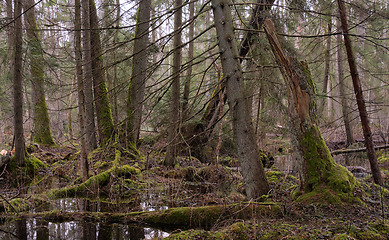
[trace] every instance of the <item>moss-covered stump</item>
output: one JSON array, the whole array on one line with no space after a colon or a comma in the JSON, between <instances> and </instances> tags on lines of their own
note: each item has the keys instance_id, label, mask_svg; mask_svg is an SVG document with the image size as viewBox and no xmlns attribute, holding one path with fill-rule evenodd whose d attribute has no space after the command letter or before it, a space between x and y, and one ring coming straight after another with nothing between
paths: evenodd
<instances>
[{"instance_id":1,"label":"moss-covered stump","mask_svg":"<svg viewBox=\"0 0 389 240\"><path fill-rule=\"evenodd\" d=\"M80 184L75 185L60 189L55 189L50 192L50 196L53 198L59 198L92 195L96 195L98 189L102 189L103 187L107 186L110 181L111 181L112 177L120 178L121 177L125 179L130 179L134 175L140 174L140 169L127 165L123 165L125 166L117 167L115 166L99 174L89 178L88 180Z\"/></svg>"},{"instance_id":2,"label":"moss-covered stump","mask_svg":"<svg viewBox=\"0 0 389 240\"><path fill-rule=\"evenodd\" d=\"M357 183L357 182L353 175L344 167L335 163L325 143L317 126L312 126L304 131L298 145L299 151L303 160L303 165L301 171L302 183L301 188L303 195L298 198L297 201L310 202L314 202L334 204L342 204L346 202L351 203L360 203L359 199L353 195L353 190Z\"/></svg>"},{"instance_id":3,"label":"moss-covered stump","mask_svg":"<svg viewBox=\"0 0 389 240\"><path fill-rule=\"evenodd\" d=\"M7 169L11 174L7 177L12 184L14 185L21 186L19 185L28 186L31 182L35 181L39 181L41 179L42 175L41 173L45 171L48 167L48 165L44 163L33 155L27 154L24 161L24 166L17 166L14 157L10 157L9 162L9 166L8 164Z\"/></svg>"}]
</instances>

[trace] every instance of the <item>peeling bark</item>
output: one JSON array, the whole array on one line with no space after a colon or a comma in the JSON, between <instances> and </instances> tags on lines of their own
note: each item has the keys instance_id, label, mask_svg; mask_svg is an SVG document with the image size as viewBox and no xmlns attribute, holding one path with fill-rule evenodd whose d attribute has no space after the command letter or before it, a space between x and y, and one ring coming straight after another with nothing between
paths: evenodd
<instances>
[{"instance_id":1,"label":"peeling bark","mask_svg":"<svg viewBox=\"0 0 389 240\"><path fill-rule=\"evenodd\" d=\"M281 44L272 21L268 18L263 25L272 50L283 77L288 90L288 112L290 120L290 128L293 148L298 162L302 192L310 192L317 191L324 186L329 188L339 194L351 193L355 184L355 180L351 173L343 167L335 163L321 135L318 125L318 120L316 114L315 98L316 92L307 63L299 61L292 57L287 56Z\"/></svg>"}]
</instances>

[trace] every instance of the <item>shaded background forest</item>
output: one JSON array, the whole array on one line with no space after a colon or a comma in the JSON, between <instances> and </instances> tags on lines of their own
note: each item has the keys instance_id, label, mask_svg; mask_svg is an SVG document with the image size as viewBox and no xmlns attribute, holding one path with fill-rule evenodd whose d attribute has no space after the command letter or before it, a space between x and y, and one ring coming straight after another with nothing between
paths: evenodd
<instances>
[{"instance_id":1,"label":"shaded background forest","mask_svg":"<svg viewBox=\"0 0 389 240\"><path fill-rule=\"evenodd\" d=\"M211 28L213 20L209 1L184 1L177 9L172 1L152 1L149 37L151 42L147 47L147 67L146 84L142 115L141 138L145 141L154 141L149 135L156 133L165 133L171 123L170 114L171 85L176 72L173 68L173 54L177 52L172 40L175 35L173 16L178 9L182 9L182 24L179 31L182 35L180 74L180 108L185 108L180 115L181 121L180 125L185 126L187 121L198 121L202 117L215 89L220 82L220 66L215 29ZM338 40L339 33L336 3L329 1L275 1L271 10L271 16L284 37L289 51L309 63L313 79L317 85L320 126L327 142L346 142L343 112L348 116L353 139L362 139L361 131L345 55L342 57L343 67L339 62L339 52L343 50L343 44ZM41 51L43 58L44 84L51 129L54 140L58 145L69 144L77 145L80 138L76 73L75 68L75 9L72 1L39 1L34 8L41 41ZM387 119L388 69L388 34L387 23L389 12L386 1L353 1L347 3L349 11L349 24L357 56L357 61L374 136L377 141L384 142L388 140L389 123ZM265 150L275 153L280 147L280 138L287 137L288 127L287 110L287 92L266 40L262 31L255 31L255 48L251 49L243 64L246 92L251 111L251 115L259 145ZM134 51L136 16L139 5L136 1L108 1L96 1L100 38L109 98L115 128L119 129L127 118L127 100L129 96L129 86L133 77L132 63L138 57ZM13 30L12 22L7 7L13 1L3 1L1 6L2 24L1 72L0 141L1 149L9 149L13 136L12 84L10 65L10 34ZM32 141L33 133L32 109L34 104L32 100L31 68L35 68L30 56L33 51L25 37L23 47L23 74L24 128L27 143ZM238 43L250 28L249 19L254 5L247 2L234 1L232 9ZM229 123L228 107L224 107L223 119L218 122L227 123L214 129L213 136L216 140L220 136L227 145L232 133ZM189 80L189 95L185 96L184 89ZM193 38L189 31L192 22L194 27ZM194 16L190 15L190 5L194 6ZM27 32L30 27L23 23L23 31ZM167 140L158 142L164 148L167 144ZM193 57L188 47L193 42Z\"/></svg>"}]
</instances>

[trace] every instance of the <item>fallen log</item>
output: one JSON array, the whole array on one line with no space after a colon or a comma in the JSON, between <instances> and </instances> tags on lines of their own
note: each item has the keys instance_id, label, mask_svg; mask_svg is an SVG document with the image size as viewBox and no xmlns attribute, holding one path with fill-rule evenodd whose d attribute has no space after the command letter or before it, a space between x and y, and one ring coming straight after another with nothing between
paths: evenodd
<instances>
[{"instance_id":1,"label":"fallen log","mask_svg":"<svg viewBox=\"0 0 389 240\"><path fill-rule=\"evenodd\" d=\"M37 218L52 222L81 221L79 220L94 222L121 223L148 224L153 226L172 227L187 227L191 228L196 227L211 227L217 222L229 219L237 219L246 220L246 219L275 218L282 216L282 211L280 205L272 202L244 202L236 204L204 206L198 207L184 207L165 209L167 210L144 212L117 213L105 212L67 212L55 210L49 212L27 213L19 213L18 217ZM13 215L7 215L9 218Z\"/></svg>"},{"instance_id":2,"label":"fallen log","mask_svg":"<svg viewBox=\"0 0 389 240\"><path fill-rule=\"evenodd\" d=\"M364 148L350 149L343 149L332 151L331 154L332 155L346 154L350 153L365 152L366 150L365 146ZM389 147L389 145L384 145L380 146L374 146L375 150L388 149Z\"/></svg>"}]
</instances>

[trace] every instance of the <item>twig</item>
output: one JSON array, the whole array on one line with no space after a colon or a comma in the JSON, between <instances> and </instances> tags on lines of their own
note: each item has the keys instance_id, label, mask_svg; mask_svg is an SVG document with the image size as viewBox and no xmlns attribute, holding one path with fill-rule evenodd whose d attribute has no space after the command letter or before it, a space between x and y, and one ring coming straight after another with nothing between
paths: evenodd
<instances>
[{"instance_id":1,"label":"twig","mask_svg":"<svg viewBox=\"0 0 389 240\"><path fill-rule=\"evenodd\" d=\"M11 232L4 230L0 228L0 232L2 232L10 235L17 239L20 239L18 236Z\"/></svg>"}]
</instances>

